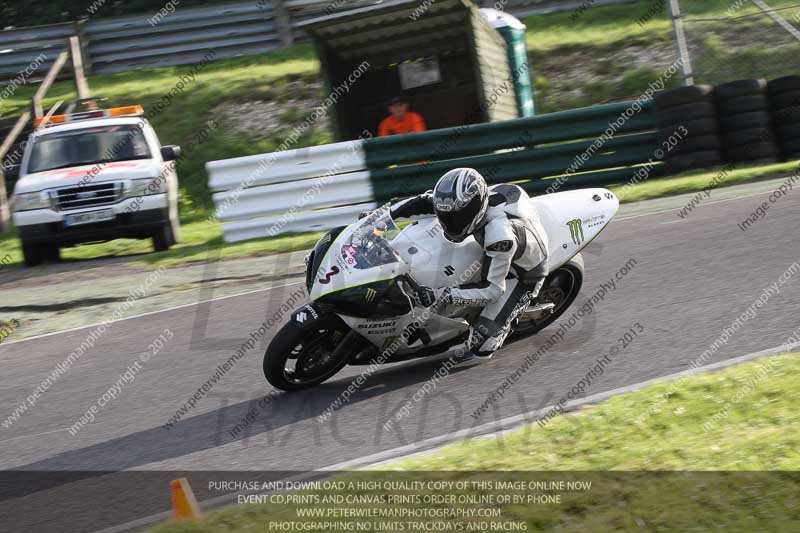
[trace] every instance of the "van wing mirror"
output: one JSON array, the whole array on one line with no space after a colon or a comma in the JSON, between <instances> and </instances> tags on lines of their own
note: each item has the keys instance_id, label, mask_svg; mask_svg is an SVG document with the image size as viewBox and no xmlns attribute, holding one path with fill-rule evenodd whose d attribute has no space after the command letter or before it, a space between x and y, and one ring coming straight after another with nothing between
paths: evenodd
<instances>
[{"instance_id":1,"label":"van wing mirror","mask_svg":"<svg viewBox=\"0 0 800 533\"><path fill-rule=\"evenodd\" d=\"M171 161L176 160L180 158L181 152L180 146L176 145L167 145L161 147L161 154L164 161Z\"/></svg>"}]
</instances>

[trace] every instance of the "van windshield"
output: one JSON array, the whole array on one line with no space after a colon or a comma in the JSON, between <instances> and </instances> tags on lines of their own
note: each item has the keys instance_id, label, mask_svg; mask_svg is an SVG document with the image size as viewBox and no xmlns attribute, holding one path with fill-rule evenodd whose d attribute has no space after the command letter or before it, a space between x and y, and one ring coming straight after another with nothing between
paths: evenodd
<instances>
[{"instance_id":1,"label":"van windshield","mask_svg":"<svg viewBox=\"0 0 800 533\"><path fill-rule=\"evenodd\" d=\"M100 163L151 158L151 154L141 129L135 125L118 125L97 127L46 134L35 137L26 173L32 173L55 169Z\"/></svg>"}]
</instances>

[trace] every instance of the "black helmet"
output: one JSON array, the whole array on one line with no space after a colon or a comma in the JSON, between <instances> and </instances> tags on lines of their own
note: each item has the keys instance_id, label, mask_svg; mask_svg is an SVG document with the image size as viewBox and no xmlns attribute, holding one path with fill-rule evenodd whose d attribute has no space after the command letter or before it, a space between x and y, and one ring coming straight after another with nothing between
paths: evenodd
<instances>
[{"instance_id":1,"label":"black helmet","mask_svg":"<svg viewBox=\"0 0 800 533\"><path fill-rule=\"evenodd\" d=\"M476 170L469 168L457 168L447 172L439 179L434 188L433 195L434 209L443 229L444 234L447 239L454 242L460 242L475 231L485 217L488 205L488 186L482 175Z\"/></svg>"}]
</instances>

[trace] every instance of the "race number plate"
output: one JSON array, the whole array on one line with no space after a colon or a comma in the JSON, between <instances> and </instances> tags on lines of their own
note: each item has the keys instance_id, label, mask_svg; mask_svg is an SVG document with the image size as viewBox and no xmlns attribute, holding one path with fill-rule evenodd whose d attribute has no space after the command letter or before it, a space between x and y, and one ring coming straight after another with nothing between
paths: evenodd
<instances>
[{"instance_id":1,"label":"race number plate","mask_svg":"<svg viewBox=\"0 0 800 533\"><path fill-rule=\"evenodd\" d=\"M104 221L113 220L115 217L115 213L113 209L104 209L106 210L101 210L82 213L72 214L65 217L64 223L67 227Z\"/></svg>"}]
</instances>

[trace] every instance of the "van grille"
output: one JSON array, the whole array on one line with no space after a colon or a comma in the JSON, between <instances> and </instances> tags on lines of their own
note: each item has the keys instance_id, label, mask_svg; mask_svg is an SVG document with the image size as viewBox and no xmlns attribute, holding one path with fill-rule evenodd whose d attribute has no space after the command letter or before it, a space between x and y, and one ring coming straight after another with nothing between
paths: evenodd
<instances>
[{"instance_id":1,"label":"van grille","mask_svg":"<svg viewBox=\"0 0 800 533\"><path fill-rule=\"evenodd\" d=\"M87 185L76 187L69 187L55 190L55 198L58 209L63 210L68 210L89 207L113 204L117 202L122 196L122 183L103 183L99 184Z\"/></svg>"}]
</instances>

